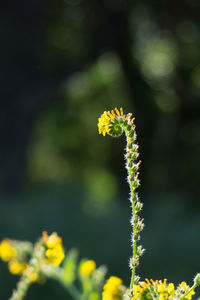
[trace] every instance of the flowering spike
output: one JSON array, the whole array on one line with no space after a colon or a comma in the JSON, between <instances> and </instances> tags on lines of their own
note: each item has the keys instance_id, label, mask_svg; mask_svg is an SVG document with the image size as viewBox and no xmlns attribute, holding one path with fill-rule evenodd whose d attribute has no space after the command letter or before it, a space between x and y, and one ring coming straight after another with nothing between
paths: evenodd
<instances>
[{"instance_id":1,"label":"flowering spike","mask_svg":"<svg viewBox=\"0 0 200 300\"><path fill-rule=\"evenodd\" d=\"M132 218L131 223L133 227L133 234L132 238L133 244L133 255L130 261L130 267L132 271L131 286L131 290L136 282L135 270L137 265L139 264L139 259L144 251L140 251L141 247L137 247L137 242L140 238L139 233L144 228L143 220L140 220L137 213L141 210L142 206L138 200L137 194L135 190L139 185L139 181L138 177L139 173L137 171L141 162L136 162L138 155L137 151L138 147L136 143L135 144L136 137L134 121L134 118L131 119L133 113L124 114L122 108L120 108L120 112L116 107L114 110L109 111L105 111L98 120L99 133L105 135L107 134L113 137L117 137L121 136L124 131L127 139L126 156L125 154L126 162L126 166L128 173L128 181L130 188L130 200L132 207Z\"/></svg>"}]
</instances>

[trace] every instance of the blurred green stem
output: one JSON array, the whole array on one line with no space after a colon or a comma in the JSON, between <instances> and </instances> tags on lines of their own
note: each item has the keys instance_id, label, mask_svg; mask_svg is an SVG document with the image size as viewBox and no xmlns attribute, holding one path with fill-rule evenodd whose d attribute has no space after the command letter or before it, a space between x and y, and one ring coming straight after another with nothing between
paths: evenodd
<instances>
[{"instance_id":1,"label":"blurred green stem","mask_svg":"<svg viewBox=\"0 0 200 300\"><path fill-rule=\"evenodd\" d=\"M62 278L64 278L63 273L63 269L61 268L56 268L54 272L54 273L49 274L44 272L45 276L48 276L49 278L53 278L60 282L62 285L68 292L72 297L75 300L82 300L82 296L78 289L76 287L72 282L70 283L66 283L66 281Z\"/></svg>"},{"instance_id":2,"label":"blurred green stem","mask_svg":"<svg viewBox=\"0 0 200 300\"><path fill-rule=\"evenodd\" d=\"M65 286L65 287L68 291L71 296L76 300L81 300L82 298L82 297L80 293L76 287L72 284L70 285Z\"/></svg>"}]
</instances>

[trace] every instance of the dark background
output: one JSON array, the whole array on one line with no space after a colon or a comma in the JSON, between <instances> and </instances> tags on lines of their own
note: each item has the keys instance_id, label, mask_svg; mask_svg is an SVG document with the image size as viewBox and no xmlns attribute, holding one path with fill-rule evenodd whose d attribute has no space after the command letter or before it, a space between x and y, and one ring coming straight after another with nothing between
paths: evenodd
<instances>
[{"instance_id":1,"label":"dark background","mask_svg":"<svg viewBox=\"0 0 200 300\"><path fill-rule=\"evenodd\" d=\"M125 285L129 283L130 272L128 266L128 258L131 254L130 239L130 208L123 157L125 140L99 136L97 130L97 120L103 111L122 106L126 113L133 112L135 117L142 161L139 194L144 206L143 214L146 226L142 235L142 243L147 250L141 261L138 272L142 278L165 279L176 283L185 280L190 284L194 275L200 270L199 250L200 246L200 210L199 193L200 171L200 46L199 5L198 0L169 1L81 0L21 1L2 1L0 12L0 64L1 68L0 93L0 196L0 238L7 237L35 241L44 229L50 233L56 231L62 236L66 250L74 247L79 249L81 257L95 259L98 265L107 264L110 274L123 277ZM42 300L71 299L58 283L49 281L44 285L33 285L26 298ZM9 274L6 264L0 263L0 299L8 299L18 278Z\"/></svg>"}]
</instances>

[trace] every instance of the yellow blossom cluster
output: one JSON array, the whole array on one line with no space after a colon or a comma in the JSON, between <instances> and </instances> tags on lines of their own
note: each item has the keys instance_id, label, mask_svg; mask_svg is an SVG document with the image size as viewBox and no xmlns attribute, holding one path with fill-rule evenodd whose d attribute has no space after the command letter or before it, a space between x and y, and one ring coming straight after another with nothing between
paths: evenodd
<instances>
[{"instance_id":1,"label":"yellow blossom cluster","mask_svg":"<svg viewBox=\"0 0 200 300\"><path fill-rule=\"evenodd\" d=\"M120 287L122 283L122 280L119 278L115 276L111 276L107 281L105 285L104 286L102 296L102 300L120 300L121 298L121 291Z\"/></svg>"},{"instance_id":2,"label":"yellow blossom cluster","mask_svg":"<svg viewBox=\"0 0 200 300\"><path fill-rule=\"evenodd\" d=\"M186 293L190 288L185 282L182 282L178 287L176 291L173 283L171 283L167 284L167 280L165 278L163 282L160 280L161 281L156 280L156 281L146 279L146 282L142 282L137 285L134 285L133 290L133 294L134 294L131 300L140 300L150 297L148 296L153 295L155 296L151 299L155 298L159 300L176 299L176 294L177 296L180 294L182 295ZM192 291L186 295L184 299L191 300L192 296L194 293L194 291Z\"/></svg>"},{"instance_id":3,"label":"yellow blossom cluster","mask_svg":"<svg viewBox=\"0 0 200 300\"><path fill-rule=\"evenodd\" d=\"M88 261L84 261L80 266L80 270L79 271L81 275L86 276L90 275L95 269L96 268L96 264L95 261L91 260L86 260Z\"/></svg>"},{"instance_id":4,"label":"yellow blossom cluster","mask_svg":"<svg viewBox=\"0 0 200 300\"><path fill-rule=\"evenodd\" d=\"M46 248L45 256L46 254L45 263L48 264L52 264L55 266L59 266L60 264L63 260L65 256L62 244L62 238L58 236L55 232L49 236L48 236L47 232L43 232L43 240L45 244Z\"/></svg>"},{"instance_id":5,"label":"yellow blossom cluster","mask_svg":"<svg viewBox=\"0 0 200 300\"><path fill-rule=\"evenodd\" d=\"M111 123L111 121L117 118L119 118L123 117L123 110L121 107L119 111L116 107L115 110L109 111L104 111L100 118L98 120L98 126L99 134L102 134L104 136L107 134L105 133L109 134L109 127ZM130 118L132 114L129 114L125 117Z\"/></svg>"},{"instance_id":6,"label":"yellow blossom cluster","mask_svg":"<svg viewBox=\"0 0 200 300\"><path fill-rule=\"evenodd\" d=\"M27 264L22 262L19 262L17 259L17 251L12 245L10 240L8 239L4 239L0 244L0 257L4 262L8 262L8 265L10 273L17 275L21 275L26 268L27 268Z\"/></svg>"}]
</instances>

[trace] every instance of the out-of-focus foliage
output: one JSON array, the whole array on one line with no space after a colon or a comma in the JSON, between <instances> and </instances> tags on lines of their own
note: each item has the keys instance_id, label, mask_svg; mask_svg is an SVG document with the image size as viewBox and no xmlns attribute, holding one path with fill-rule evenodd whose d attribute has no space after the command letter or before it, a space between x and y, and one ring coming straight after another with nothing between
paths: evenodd
<instances>
[{"instance_id":1,"label":"out-of-focus foliage","mask_svg":"<svg viewBox=\"0 0 200 300\"><path fill-rule=\"evenodd\" d=\"M126 11L127 3L105 1L105 6L78 1L60 1L58 6L52 3L51 18L45 23L44 38L41 44L41 68L51 68L58 73L67 63L69 71L74 64L78 69L61 84L57 101L39 115L32 140L29 146L29 152L28 161L30 178L35 182L63 182L69 178L77 177L87 186L88 198L95 198L99 205L117 194L117 180L113 172L116 157L121 162L119 150L113 160L111 152L116 143L97 138L96 127L96 120L99 113L104 107L108 108L121 105L136 113L136 124L144 126L144 130L139 126L138 133L143 159L148 162L144 171L144 178L148 188L153 189L166 185L171 189L182 189L185 180L189 181L186 191L196 190L197 182L200 177L199 168L195 167L199 158L199 113L199 82L200 74L199 69L200 55L198 50L200 43L200 31L196 16L194 3L184 3L190 8L194 15L170 15L170 12L150 3L137 3L130 5L130 10ZM99 40L94 33L96 28L101 28L103 21L95 18L98 6L102 15L104 10L115 15L115 10L119 11L119 15L126 12L128 36L122 40L130 51L129 63L132 68L132 74L127 69L119 51L115 51L111 41L106 43L97 58L91 63L93 54L97 55L96 46L106 41L107 35L103 38L99 29ZM100 188L102 180L110 183L109 195ZM111 170L105 169L105 164L110 161L112 166ZM130 76L140 77L140 83L136 80ZM81 63L89 62L84 68ZM169 172L172 167L176 172ZM149 128L150 132L146 132L150 121ZM118 173L123 174L118 167ZM92 179L94 184L88 184Z\"/></svg>"},{"instance_id":2,"label":"out-of-focus foliage","mask_svg":"<svg viewBox=\"0 0 200 300\"><path fill-rule=\"evenodd\" d=\"M38 120L33 139L29 147L28 157L30 177L33 182L40 183L63 183L70 179L85 185L90 207L107 210L111 204L115 205L115 198L118 192L118 180L113 173L104 167L110 158L112 149L109 141L104 142L99 136L97 130L97 121L100 110L111 105L120 105L122 101L129 107L128 98L119 60L113 53L106 53L100 57L96 63L85 71L77 73L67 82L62 85L60 92L59 101L42 114Z\"/></svg>"}]
</instances>

